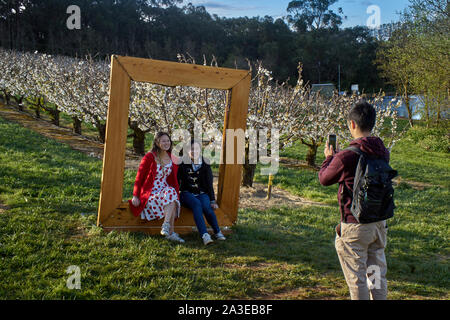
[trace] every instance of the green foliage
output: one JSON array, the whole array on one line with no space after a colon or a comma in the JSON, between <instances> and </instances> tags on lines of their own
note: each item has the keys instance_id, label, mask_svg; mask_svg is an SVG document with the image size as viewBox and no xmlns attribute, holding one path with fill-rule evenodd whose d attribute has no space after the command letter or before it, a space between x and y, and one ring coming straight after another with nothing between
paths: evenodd
<instances>
[{"instance_id":1,"label":"green foliage","mask_svg":"<svg viewBox=\"0 0 450 320\"><path fill-rule=\"evenodd\" d=\"M440 120L444 114L448 113L449 108L450 68L450 59L448 53L450 49L450 40L448 36L450 28L450 22L448 1L442 0L433 1L423 0L411 0L411 6L402 14L403 22L386 42L379 47L377 61L383 77L387 78L400 94L404 97L411 125L413 124L411 119L413 115L409 103L409 95L414 94L424 95L424 117L429 123L431 119Z\"/></svg>"},{"instance_id":2,"label":"green foliage","mask_svg":"<svg viewBox=\"0 0 450 320\"><path fill-rule=\"evenodd\" d=\"M337 14L328 8L335 4L339 0L297 0L289 2L287 10L291 15L288 18L292 24L298 31L302 31L326 28L338 28L342 23L343 18L340 14L343 14L342 8L337 9L339 14Z\"/></svg>"},{"instance_id":3,"label":"green foliage","mask_svg":"<svg viewBox=\"0 0 450 320\"><path fill-rule=\"evenodd\" d=\"M339 65L341 70L341 91L349 91L352 84L358 83L362 91L366 93L376 93L385 85L378 74L376 66L372 62L376 57L376 53L379 43L371 34L368 28L364 27L353 27L355 28L337 29L320 29L302 33L297 33L295 40L295 58L303 63L303 75L304 79L312 84L329 82L333 83L337 86L339 79Z\"/></svg>"},{"instance_id":4,"label":"green foliage","mask_svg":"<svg viewBox=\"0 0 450 320\"><path fill-rule=\"evenodd\" d=\"M416 148L418 147L429 151L433 151L449 153L450 151L450 135L447 128L432 128L418 127L414 127L409 130L407 134L407 138L413 144L410 144Z\"/></svg>"}]
</instances>

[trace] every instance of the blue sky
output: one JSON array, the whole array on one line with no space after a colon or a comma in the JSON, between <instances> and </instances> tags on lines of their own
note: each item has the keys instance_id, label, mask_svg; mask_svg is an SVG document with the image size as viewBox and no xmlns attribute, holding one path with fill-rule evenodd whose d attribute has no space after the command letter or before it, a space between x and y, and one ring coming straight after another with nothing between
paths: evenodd
<instances>
[{"instance_id":1,"label":"blue sky","mask_svg":"<svg viewBox=\"0 0 450 320\"><path fill-rule=\"evenodd\" d=\"M258 15L262 17L268 15L277 18L287 15L286 9L290 0L190 0L184 0L185 3L191 2L195 5L204 5L209 13L227 17L235 17L244 16L253 17ZM381 24L398 21L398 16L396 13L406 8L409 4L409 0L340 0L330 8L337 12L337 8L342 7L345 15L348 19L343 23L343 27L349 27L359 25L365 25L370 14L366 13L367 9L370 5L376 5L380 7L381 11Z\"/></svg>"}]
</instances>

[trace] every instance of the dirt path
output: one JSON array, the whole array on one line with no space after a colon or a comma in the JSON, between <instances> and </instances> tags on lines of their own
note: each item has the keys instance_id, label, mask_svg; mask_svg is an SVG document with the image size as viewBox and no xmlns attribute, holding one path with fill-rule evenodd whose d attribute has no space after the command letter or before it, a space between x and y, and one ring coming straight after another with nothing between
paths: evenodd
<instances>
[{"instance_id":1,"label":"dirt path","mask_svg":"<svg viewBox=\"0 0 450 320\"><path fill-rule=\"evenodd\" d=\"M44 136L69 145L73 149L84 153L92 157L102 159L104 149L102 143L93 140L85 136L73 133L71 129L57 126L45 120L36 118L28 112L22 112L18 110L0 103L0 116L9 121L15 122ZM126 150L126 168L138 168L140 161L140 157L134 154L132 150Z\"/></svg>"},{"instance_id":2,"label":"dirt path","mask_svg":"<svg viewBox=\"0 0 450 320\"><path fill-rule=\"evenodd\" d=\"M287 290L275 293L268 293L264 295L252 298L254 299L259 300L344 300L348 297L344 297L337 294L335 289L322 286L315 286L313 287L302 287L295 289L291 290Z\"/></svg>"},{"instance_id":3,"label":"dirt path","mask_svg":"<svg viewBox=\"0 0 450 320\"><path fill-rule=\"evenodd\" d=\"M330 207L322 203L311 201L292 194L285 190L273 186L270 200L266 200L267 194L267 185L259 183L254 183L253 188L247 187L241 187L239 205L243 208L250 208L260 210L265 210L272 207L288 206L289 207L297 207L307 205Z\"/></svg>"}]
</instances>

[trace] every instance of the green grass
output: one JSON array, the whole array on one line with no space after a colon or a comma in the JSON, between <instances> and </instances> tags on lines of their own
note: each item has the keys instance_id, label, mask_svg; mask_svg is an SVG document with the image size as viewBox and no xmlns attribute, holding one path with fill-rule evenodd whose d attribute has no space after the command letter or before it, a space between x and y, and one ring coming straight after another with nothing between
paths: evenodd
<instances>
[{"instance_id":1,"label":"green grass","mask_svg":"<svg viewBox=\"0 0 450 320\"><path fill-rule=\"evenodd\" d=\"M398 170L401 176L405 179L444 187L448 190L450 186L450 153L442 151L446 149L442 147L440 151L430 151L428 137L422 140L415 138L415 134L408 133L400 142L395 145L392 151L392 166ZM435 140L443 140L448 139L445 134L434 136ZM422 131L425 128L414 128L413 132Z\"/></svg>"},{"instance_id":2,"label":"green grass","mask_svg":"<svg viewBox=\"0 0 450 320\"><path fill-rule=\"evenodd\" d=\"M10 207L0 217L0 299L222 299L270 297L277 293L296 292L288 298L348 298L348 292L334 248L334 227L339 219L335 187L323 188L317 183L317 172L282 168L275 178L276 184L306 198L330 204L334 207L305 206L292 209L283 207L259 211L247 209L239 211L238 221L227 241L205 247L196 234L188 235L184 245L170 243L159 236L149 236L137 233L105 233L95 226L101 176L101 162L0 118L0 202ZM397 214L389 223L389 237L387 250L389 290L389 299L449 299L449 220L448 155L411 148L406 140L396 146L392 155L393 165L405 179L433 184L419 191L404 183L396 189ZM71 290L66 287L68 276L65 271L72 264L81 268L81 290ZM136 172L132 170L125 172L124 197L129 196ZM412 159L423 158L425 153L428 160L416 163ZM265 181L266 177L257 176L258 181Z\"/></svg>"}]
</instances>

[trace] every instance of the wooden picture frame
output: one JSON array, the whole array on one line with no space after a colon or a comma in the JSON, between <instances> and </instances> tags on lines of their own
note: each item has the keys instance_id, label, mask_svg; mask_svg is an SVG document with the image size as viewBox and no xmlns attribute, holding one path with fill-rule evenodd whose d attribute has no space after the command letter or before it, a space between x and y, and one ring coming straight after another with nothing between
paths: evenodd
<instances>
[{"instance_id":1,"label":"wooden picture frame","mask_svg":"<svg viewBox=\"0 0 450 320\"><path fill-rule=\"evenodd\" d=\"M141 220L140 216L136 217L130 211L128 202L122 202L126 143L128 124L131 80L169 86L190 86L228 90L225 114L217 195L217 202L220 208L215 210L220 227L230 227L236 222L238 209L240 183L242 172L242 166L237 160L231 164L225 164L226 154L226 129L239 129L246 130L246 124L251 77L250 71L197 65L123 56L112 55L111 60L109 102L107 116L100 198L99 202L97 224L106 231L116 230L125 231L138 231L153 234L159 233L162 221L149 221ZM182 206L180 218L175 221L175 232L182 234L191 232L196 229L192 213ZM237 145L233 143L235 159L236 157Z\"/></svg>"}]
</instances>

